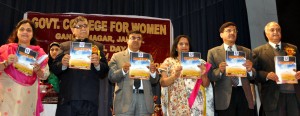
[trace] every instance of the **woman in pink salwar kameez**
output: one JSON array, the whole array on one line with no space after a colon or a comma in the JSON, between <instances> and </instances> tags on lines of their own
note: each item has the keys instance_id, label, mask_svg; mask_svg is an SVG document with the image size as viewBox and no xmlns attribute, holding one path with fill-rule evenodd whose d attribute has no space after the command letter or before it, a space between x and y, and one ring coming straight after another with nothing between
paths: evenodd
<instances>
[{"instance_id":1,"label":"woman in pink salwar kameez","mask_svg":"<svg viewBox=\"0 0 300 116\"><path fill-rule=\"evenodd\" d=\"M39 63L35 62L30 64L31 70L27 73L23 73L26 71L22 71L23 68L16 68L16 64L21 62L21 58L16 55L19 46L25 47L25 56L26 54L26 49L30 53L30 51L34 51L38 54L36 58L37 59L41 58L45 53L43 49L36 44L35 35L36 35L34 23L28 20L21 20L18 24L8 40L8 44L2 45L0 48L0 116L39 116L39 113L43 110L39 93L39 80L46 80L49 74L49 69L47 63L47 59Z\"/></svg>"}]
</instances>

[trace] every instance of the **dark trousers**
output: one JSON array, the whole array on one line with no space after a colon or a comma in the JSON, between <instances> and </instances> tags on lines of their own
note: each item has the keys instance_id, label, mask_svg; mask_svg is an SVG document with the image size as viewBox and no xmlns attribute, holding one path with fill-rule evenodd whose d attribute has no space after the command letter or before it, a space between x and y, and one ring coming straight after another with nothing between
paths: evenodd
<instances>
[{"instance_id":1,"label":"dark trousers","mask_svg":"<svg viewBox=\"0 0 300 116\"><path fill-rule=\"evenodd\" d=\"M248 102L244 93L244 91L242 87L238 86L239 87L232 87L232 91L231 98L229 106L226 110L217 110L218 116L255 116L254 113L254 109L249 109Z\"/></svg>"},{"instance_id":2,"label":"dark trousers","mask_svg":"<svg viewBox=\"0 0 300 116\"><path fill-rule=\"evenodd\" d=\"M300 116L300 105L296 97L296 94L294 93L280 93L279 98L279 99L276 110L272 111L265 111L266 116Z\"/></svg>"},{"instance_id":3,"label":"dark trousers","mask_svg":"<svg viewBox=\"0 0 300 116\"><path fill-rule=\"evenodd\" d=\"M59 104L57 105L56 116L98 116L98 106L88 101L84 100L73 100L75 101L70 101L63 104Z\"/></svg>"}]
</instances>

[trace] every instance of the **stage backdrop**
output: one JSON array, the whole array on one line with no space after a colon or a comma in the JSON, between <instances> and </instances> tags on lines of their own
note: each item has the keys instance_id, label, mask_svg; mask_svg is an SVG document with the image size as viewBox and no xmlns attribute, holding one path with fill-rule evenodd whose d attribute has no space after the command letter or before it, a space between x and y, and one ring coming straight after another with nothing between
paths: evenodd
<instances>
[{"instance_id":1,"label":"stage backdrop","mask_svg":"<svg viewBox=\"0 0 300 116\"><path fill-rule=\"evenodd\" d=\"M74 13L47 13L29 12L24 13L24 19L29 19L34 22L37 28L37 39L41 47L46 51L48 51L48 46L52 41L61 42L68 41L74 39L70 27L71 18L72 19L78 16L85 16L88 20L90 32L89 39L99 42L104 44L104 51L106 54L106 58L109 60L113 53L125 50L127 47L127 32L131 30L138 30L142 32L143 36L143 40L141 50L148 53L152 54L153 58L156 63L162 63L164 59L170 56L170 47L173 40L173 27L170 20L168 19L157 18L141 16L115 15L88 14Z\"/></svg>"}]
</instances>

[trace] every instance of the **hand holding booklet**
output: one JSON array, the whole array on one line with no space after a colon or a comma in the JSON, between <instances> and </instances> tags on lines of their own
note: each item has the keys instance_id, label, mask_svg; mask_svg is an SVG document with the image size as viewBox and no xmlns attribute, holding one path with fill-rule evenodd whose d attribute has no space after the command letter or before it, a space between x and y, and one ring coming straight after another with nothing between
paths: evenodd
<instances>
[{"instance_id":1,"label":"hand holding booklet","mask_svg":"<svg viewBox=\"0 0 300 116\"><path fill-rule=\"evenodd\" d=\"M16 55L18 58L18 62L13 65L17 70L21 72L27 76L32 76L33 74L33 66L30 64L34 64L32 63L36 62L36 57L37 59L38 54L37 52L32 50L29 48L24 47L19 45L18 48L17 53L16 51Z\"/></svg>"},{"instance_id":2,"label":"hand holding booklet","mask_svg":"<svg viewBox=\"0 0 300 116\"><path fill-rule=\"evenodd\" d=\"M81 42L72 42L71 45L70 51L70 55L69 68L82 69L86 70L90 70L91 62L92 49L92 45L91 43Z\"/></svg>"},{"instance_id":3,"label":"hand holding booklet","mask_svg":"<svg viewBox=\"0 0 300 116\"><path fill-rule=\"evenodd\" d=\"M246 56L245 52L239 51L226 51L226 64L227 62L226 71L226 76L231 77L247 77L247 72L246 68L243 64L247 63L246 62L246 57L244 56Z\"/></svg>"},{"instance_id":4,"label":"hand holding booklet","mask_svg":"<svg viewBox=\"0 0 300 116\"><path fill-rule=\"evenodd\" d=\"M292 56L275 56L274 60L275 62L275 72L278 77L279 82L278 80L277 84L297 84L298 82L298 81L295 76L296 74L296 66L297 68L296 61L296 57Z\"/></svg>"},{"instance_id":5,"label":"hand holding booklet","mask_svg":"<svg viewBox=\"0 0 300 116\"><path fill-rule=\"evenodd\" d=\"M200 65L201 65L201 60L200 62L201 54L202 53L196 52L181 52L181 60L182 72L181 76L184 78L192 78L197 79L201 77L201 69L197 66Z\"/></svg>"},{"instance_id":6,"label":"hand holding booklet","mask_svg":"<svg viewBox=\"0 0 300 116\"><path fill-rule=\"evenodd\" d=\"M129 72L129 78L137 79L141 79L148 80L150 76L150 71L147 67L151 66L150 65L150 54L141 52L131 52L130 55L130 62L131 66Z\"/></svg>"}]
</instances>

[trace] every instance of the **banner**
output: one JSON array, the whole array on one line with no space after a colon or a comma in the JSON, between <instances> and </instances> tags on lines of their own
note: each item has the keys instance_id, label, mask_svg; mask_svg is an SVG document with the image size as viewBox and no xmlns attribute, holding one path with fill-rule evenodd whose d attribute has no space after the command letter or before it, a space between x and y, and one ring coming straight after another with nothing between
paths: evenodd
<instances>
[{"instance_id":1,"label":"banner","mask_svg":"<svg viewBox=\"0 0 300 116\"><path fill-rule=\"evenodd\" d=\"M73 40L74 38L70 28L70 23L72 19L78 16L83 16L87 18L90 32L89 39L104 44L104 51L109 62L109 60L113 53L125 50L127 47L127 39L128 41L127 32L133 30L137 30L141 31L143 38L142 46L140 50L151 54L153 58L156 63L162 63L164 59L170 56L170 48L173 42L173 28L170 20L168 19L157 18L141 16L115 15L86 14L76 13L47 13L29 12L24 13L24 19L29 19L34 22L37 28L37 40L40 46L46 51L48 51L48 47L50 43L55 41L60 43L66 41Z\"/></svg>"}]
</instances>

